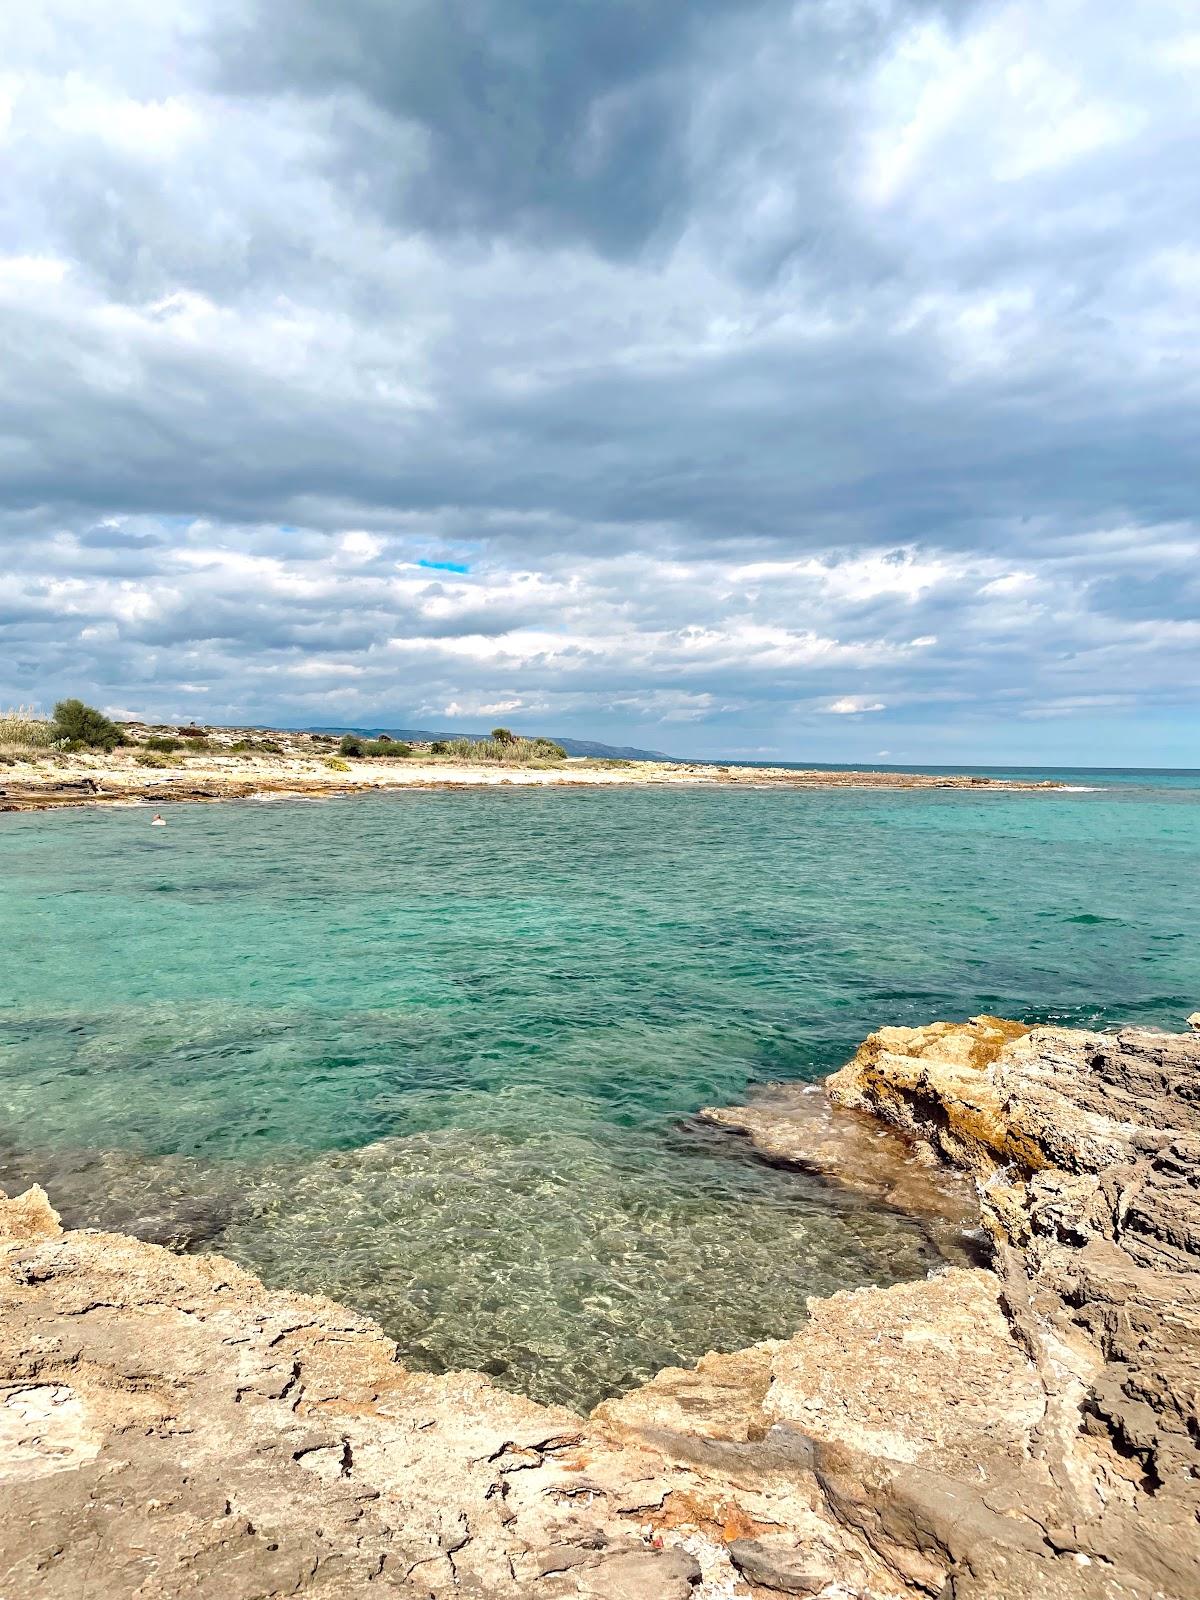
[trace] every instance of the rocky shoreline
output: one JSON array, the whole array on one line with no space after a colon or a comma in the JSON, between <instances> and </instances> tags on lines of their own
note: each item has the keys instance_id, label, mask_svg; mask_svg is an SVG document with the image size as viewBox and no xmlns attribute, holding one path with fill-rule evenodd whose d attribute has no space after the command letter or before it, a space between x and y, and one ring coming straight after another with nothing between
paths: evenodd
<instances>
[{"instance_id":1,"label":"rocky shoreline","mask_svg":"<svg viewBox=\"0 0 1200 1600\"><path fill-rule=\"evenodd\" d=\"M743 787L913 789L966 789L983 792L1063 790L1064 784L957 775L739 767L701 762L566 759L560 762L527 764L435 756L428 750L414 749L409 757L339 759L334 741L298 732L237 729L205 730L201 748L195 740L167 739L182 749L160 755L147 741L173 731L139 725L127 744L110 752L49 750L0 754L0 813L69 807L215 801L267 797L319 799L382 790L509 786L532 787L727 785Z\"/></svg>"},{"instance_id":2,"label":"rocky shoreline","mask_svg":"<svg viewBox=\"0 0 1200 1600\"><path fill-rule=\"evenodd\" d=\"M411 1374L376 1325L328 1301L273 1291L220 1257L184 1256L121 1235L63 1230L39 1188L0 1204L0 1593L6 1598L330 1595L638 1600L941 1595L950 1600L1148 1600L1200 1593L1200 1034L1093 1034L984 1019L875 1033L822 1093L778 1086L748 1106L706 1113L711 1122L750 1139L764 1158L813 1170L927 1220L950 1260L976 1224L990 1265L947 1267L924 1281L815 1300L798 1334L668 1371L584 1418L501 1391L477 1373Z\"/></svg>"}]
</instances>

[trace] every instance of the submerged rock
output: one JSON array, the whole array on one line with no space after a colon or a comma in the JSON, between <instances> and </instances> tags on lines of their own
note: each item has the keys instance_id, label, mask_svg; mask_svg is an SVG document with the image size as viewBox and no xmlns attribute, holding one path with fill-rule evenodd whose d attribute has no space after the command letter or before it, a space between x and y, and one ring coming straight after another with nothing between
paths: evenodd
<instances>
[{"instance_id":1,"label":"submerged rock","mask_svg":"<svg viewBox=\"0 0 1200 1600\"><path fill-rule=\"evenodd\" d=\"M177 1250L188 1251L202 1248L217 1238L249 1208L243 1173L185 1156L151 1156L118 1149L83 1150L75 1147L28 1149L0 1146L0 1185L11 1191L31 1184L50 1185L56 1208L67 1228L93 1228L124 1233Z\"/></svg>"},{"instance_id":2,"label":"submerged rock","mask_svg":"<svg viewBox=\"0 0 1200 1600\"><path fill-rule=\"evenodd\" d=\"M483 1600L764 1600L793 1593L874 1600L925 1594L956 1600L1149 1600L1200 1593L1200 1423L1200 1036L1085 1034L980 1020L875 1034L829 1088L840 1102L961 1163L978 1180L980 1214L993 1248L992 1270L951 1268L919 1282L816 1299L799 1334L671 1370L584 1418L498 1390L478 1373L409 1373L377 1326L327 1300L274 1291L220 1257L181 1256L120 1235L65 1231L41 1190L0 1204L0 1593L8 1600L56 1600L81 1593L148 1598L381 1594Z\"/></svg>"},{"instance_id":3,"label":"submerged rock","mask_svg":"<svg viewBox=\"0 0 1200 1600\"><path fill-rule=\"evenodd\" d=\"M700 1120L746 1137L763 1161L812 1173L920 1222L939 1255L951 1265L974 1265L978 1260L979 1204L971 1177L936 1160L924 1146L896 1132L873 1117L832 1103L822 1084L774 1084L756 1094L750 1105L703 1109Z\"/></svg>"}]
</instances>

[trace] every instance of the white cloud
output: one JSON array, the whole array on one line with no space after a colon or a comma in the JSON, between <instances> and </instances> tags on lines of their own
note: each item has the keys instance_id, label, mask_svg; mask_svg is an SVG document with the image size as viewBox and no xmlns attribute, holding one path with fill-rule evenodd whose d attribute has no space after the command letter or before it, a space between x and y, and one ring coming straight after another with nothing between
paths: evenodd
<instances>
[{"instance_id":1,"label":"white cloud","mask_svg":"<svg viewBox=\"0 0 1200 1600\"><path fill-rule=\"evenodd\" d=\"M70 263L52 256L32 255L0 255L0 285L52 285L62 283L70 269Z\"/></svg>"},{"instance_id":2,"label":"white cloud","mask_svg":"<svg viewBox=\"0 0 1200 1600\"><path fill-rule=\"evenodd\" d=\"M385 548L384 540L364 531L351 531L341 536L340 548L344 556L353 561L371 561L378 557Z\"/></svg>"},{"instance_id":3,"label":"white cloud","mask_svg":"<svg viewBox=\"0 0 1200 1600\"><path fill-rule=\"evenodd\" d=\"M856 715L883 711L887 708L883 702L871 701L862 696L843 696L834 700L825 708L829 714L848 715Z\"/></svg>"},{"instance_id":4,"label":"white cloud","mask_svg":"<svg viewBox=\"0 0 1200 1600\"><path fill-rule=\"evenodd\" d=\"M168 160L177 154L181 145L200 131L202 123L201 111L179 98L141 101L125 96L109 96L76 78L68 81L74 91L53 111L53 121L64 131L114 145L125 154L144 159Z\"/></svg>"},{"instance_id":5,"label":"white cloud","mask_svg":"<svg viewBox=\"0 0 1200 1600\"><path fill-rule=\"evenodd\" d=\"M1037 577L1032 571L1016 571L1007 573L999 577L991 579L982 585L980 593L986 595L1022 595L1037 589Z\"/></svg>"}]
</instances>

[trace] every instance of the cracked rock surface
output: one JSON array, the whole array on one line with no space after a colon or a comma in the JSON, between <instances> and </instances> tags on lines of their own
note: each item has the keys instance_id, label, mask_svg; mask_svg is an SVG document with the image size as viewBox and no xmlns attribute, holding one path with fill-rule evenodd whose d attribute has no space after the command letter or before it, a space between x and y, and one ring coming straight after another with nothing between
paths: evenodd
<instances>
[{"instance_id":1,"label":"cracked rock surface","mask_svg":"<svg viewBox=\"0 0 1200 1600\"><path fill-rule=\"evenodd\" d=\"M1196 1596L1200 1586L1200 1037L1128 1029L1112 1035L1045 1027L1026 1031L990 1017L967 1024L880 1030L827 1085L835 1103L871 1113L932 1147L976 1177L984 1224L994 1241L994 1276L1013 1341L1034 1363L1045 1413L1028 1434L1029 1469L1018 1480L1023 1512L1043 1536L1023 1557L988 1545L962 1553L954 1596L1061 1592L1040 1587L1047 1548L1075 1561L1078 1594Z\"/></svg>"},{"instance_id":2,"label":"cracked rock surface","mask_svg":"<svg viewBox=\"0 0 1200 1600\"><path fill-rule=\"evenodd\" d=\"M657 1546L613 1500L654 1502L659 1461L630 1448L599 1454L586 1448L582 1419L506 1394L475 1373L435 1377L407 1373L375 1325L327 1301L267 1291L258 1280L218 1257L184 1257L120 1235L61 1231L46 1199L36 1188L6 1205L0 1391L0 1591L7 1600L60 1596L240 1596L384 1592L434 1596L595 1596L597 1600L682 1600L696 1591L701 1564L678 1540Z\"/></svg>"},{"instance_id":3,"label":"cracked rock surface","mask_svg":"<svg viewBox=\"0 0 1200 1600\"><path fill-rule=\"evenodd\" d=\"M866 1149L886 1152L880 1201L942 1216L944 1184L929 1202L921 1174L945 1158L973 1175L992 1268L949 1267L925 1281L814 1300L798 1334L671 1370L584 1418L501 1391L479 1373L411 1374L375 1324L328 1301L275 1291L219 1256L185 1256L117 1234L64 1230L40 1188L0 1203L0 1596L7 1600L337 1597L375 1593L474 1600L767 1600L783 1594L878 1600L925 1594L952 1600L1151 1600L1200 1594L1200 1424L1200 1035L1089 1034L981 1020L874 1034L829 1086L838 1116L794 1111L785 1089L726 1122L778 1153L860 1188L871 1181ZM855 1145L839 1176L839 1128Z\"/></svg>"}]
</instances>

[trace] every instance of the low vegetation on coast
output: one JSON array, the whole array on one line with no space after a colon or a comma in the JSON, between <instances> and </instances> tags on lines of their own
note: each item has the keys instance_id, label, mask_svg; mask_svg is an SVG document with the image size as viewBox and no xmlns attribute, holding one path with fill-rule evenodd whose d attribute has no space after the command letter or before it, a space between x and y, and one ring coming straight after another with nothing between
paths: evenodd
<instances>
[{"instance_id":1,"label":"low vegetation on coast","mask_svg":"<svg viewBox=\"0 0 1200 1600\"><path fill-rule=\"evenodd\" d=\"M0 714L0 812L95 804L244 799L274 794L326 798L339 794L403 788L502 785L689 784L800 788L1027 790L1062 788L1061 783L938 773L752 767L650 756L629 759L620 754L571 754L554 740L498 727L485 736L396 738L386 734L149 723L131 718L118 722L78 699L60 700L49 717L23 707Z\"/></svg>"},{"instance_id":2,"label":"low vegetation on coast","mask_svg":"<svg viewBox=\"0 0 1200 1600\"><path fill-rule=\"evenodd\" d=\"M427 758L468 760L521 765L540 765L559 763L568 758L562 746L545 737L523 737L499 726L486 738L461 738L415 743L394 739L385 733L373 739L355 734L342 735L337 753L344 758L402 759L417 754Z\"/></svg>"},{"instance_id":3,"label":"low vegetation on coast","mask_svg":"<svg viewBox=\"0 0 1200 1600\"><path fill-rule=\"evenodd\" d=\"M8 763L59 754L127 752L137 764L155 769L184 764L189 756L318 756L333 770L350 770L349 761L419 759L444 763L479 762L520 766L547 766L564 762L568 756L561 745L543 736L526 737L497 726L488 737L406 742L383 734L373 739L350 731L340 737L323 733L147 724L135 720L120 724L76 697L58 702L49 718L26 706L0 713L0 759Z\"/></svg>"},{"instance_id":4,"label":"low vegetation on coast","mask_svg":"<svg viewBox=\"0 0 1200 1600\"><path fill-rule=\"evenodd\" d=\"M57 750L67 752L94 750L109 752L128 742L123 729L100 711L75 698L58 701L51 718L43 718L33 708L19 707L0 714L0 754L22 753Z\"/></svg>"}]
</instances>

